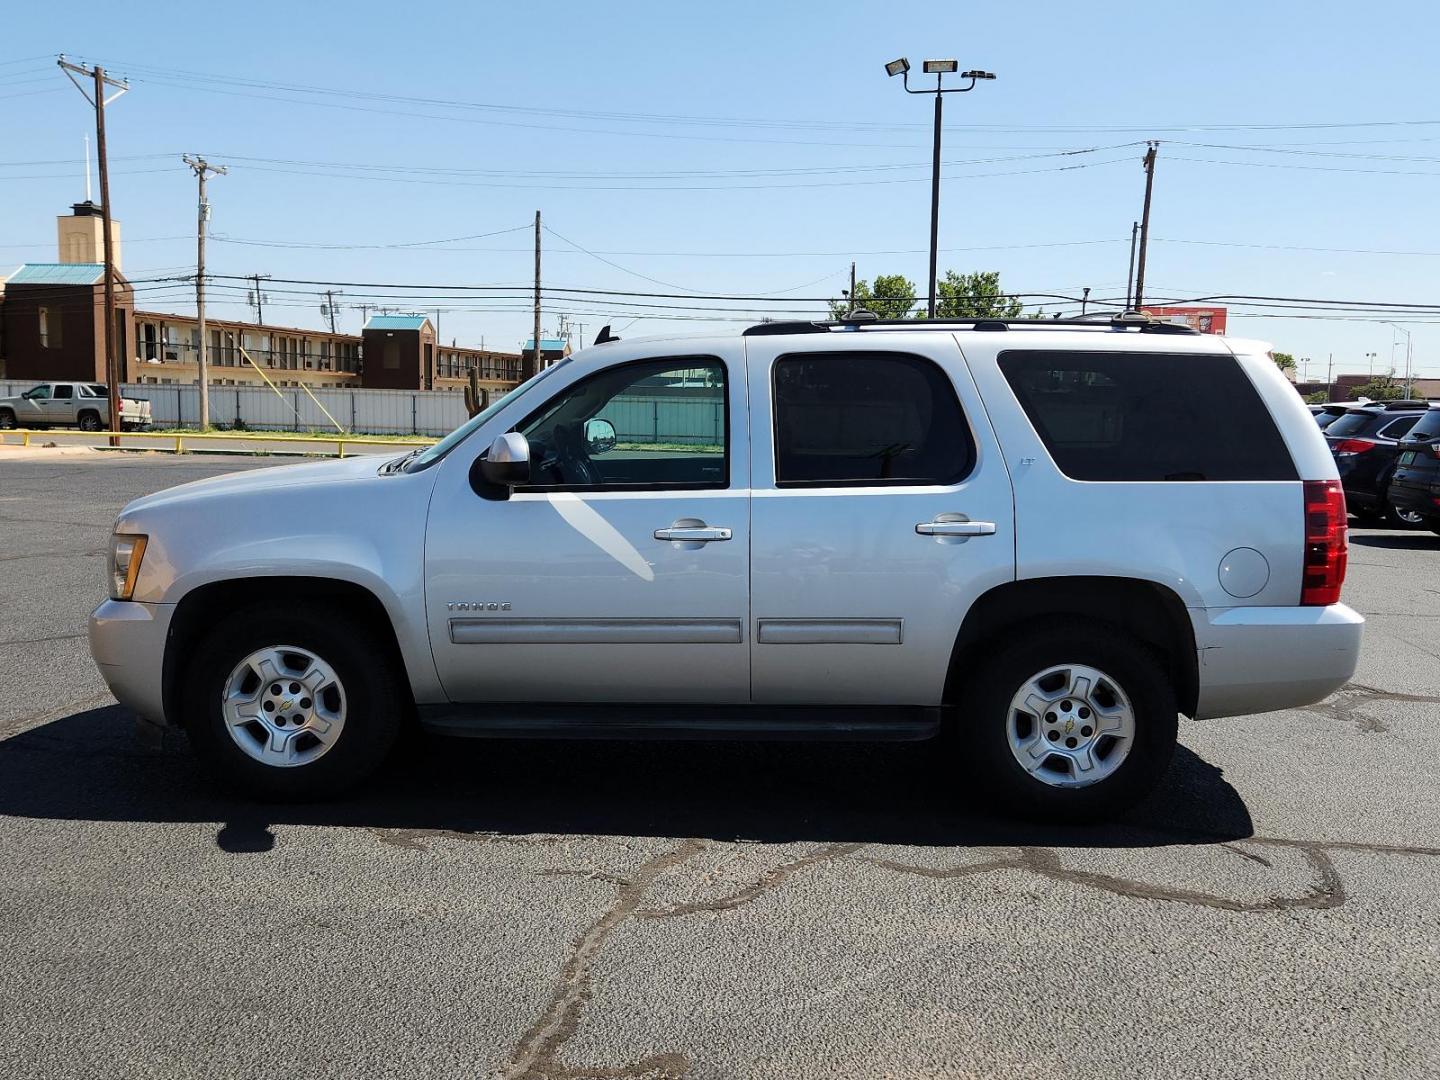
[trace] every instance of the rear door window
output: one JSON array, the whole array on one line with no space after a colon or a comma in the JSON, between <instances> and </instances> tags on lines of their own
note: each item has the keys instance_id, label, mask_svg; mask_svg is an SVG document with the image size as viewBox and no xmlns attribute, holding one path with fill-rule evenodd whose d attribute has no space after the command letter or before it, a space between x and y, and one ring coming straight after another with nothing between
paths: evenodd
<instances>
[{"instance_id":1,"label":"rear door window","mask_svg":"<svg viewBox=\"0 0 1440 1080\"><path fill-rule=\"evenodd\" d=\"M998 365L1057 466L1070 478L1088 481L1278 481L1298 479L1296 469L1282 438L1259 395L1233 356L1216 354L1182 354L1023 351L1002 351Z\"/></svg>"},{"instance_id":2,"label":"rear door window","mask_svg":"<svg viewBox=\"0 0 1440 1080\"><path fill-rule=\"evenodd\" d=\"M912 354L875 352L814 353L780 356L773 368L775 471L777 487L951 485L962 479L974 465L975 447L950 378L932 361Z\"/></svg>"},{"instance_id":3,"label":"rear door window","mask_svg":"<svg viewBox=\"0 0 1440 1080\"><path fill-rule=\"evenodd\" d=\"M54 387L53 396L55 400L69 400L74 398L74 387L70 384L58 384Z\"/></svg>"}]
</instances>

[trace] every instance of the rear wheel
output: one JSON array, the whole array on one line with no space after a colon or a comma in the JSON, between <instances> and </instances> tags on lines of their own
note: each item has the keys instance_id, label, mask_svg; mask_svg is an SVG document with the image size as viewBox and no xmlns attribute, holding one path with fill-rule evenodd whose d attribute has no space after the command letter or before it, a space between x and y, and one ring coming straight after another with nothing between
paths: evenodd
<instances>
[{"instance_id":1,"label":"rear wheel","mask_svg":"<svg viewBox=\"0 0 1440 1080\"><path fill-rule=\"evenodd\" d=\"M392 666L379 658L387 655L383 644L356 619L336 620L269 606L239 610L221 620L201 643L187 674L182 699L183 719L197 753L231 788L264 799L308 799L332 794L363 780L383 762L398 735L404 700Z\"/></svg>"},{"instance_id":2,"label":"rear wheel","mask_svg":"<svg viewBox=\"0 0 1440 1080\"><path fill-rule=\"evenodd\" d=\"M1422 514L1414 510L1387 504L1385 519L1386 523L1394 528L1405 529L1416 529L1424 526L1426 520Z\"/></svg>"},{"instance_id":3,"label":"rear wheel","mask_svg":"<svg viewBox=\"0 0 1440 1080\"><path fill-rule=\"evenodd\" d=\"M977 783L1008 811L1058 824L1106 817L1125 809L1150 792L1167 768L1176 742L1178 711L1169 677L1158 656L1139 642L1099 624L1071 623L1031 633L999 648L987 657L958 705L955 736L962 754L978 769Z\"/></svg>"},{"instance_id":4,"label":"rear wheel","mask_svg":"<svg viewBox=\"0 0 1440 1080\"><path fill-rule=\"evenodd\" d=\"M80 414L78 418L78 425L80 430L88 432L96 432L101 430L101 426L99 414L93 411L87 411Z\"/></svg>"}]
</instances>

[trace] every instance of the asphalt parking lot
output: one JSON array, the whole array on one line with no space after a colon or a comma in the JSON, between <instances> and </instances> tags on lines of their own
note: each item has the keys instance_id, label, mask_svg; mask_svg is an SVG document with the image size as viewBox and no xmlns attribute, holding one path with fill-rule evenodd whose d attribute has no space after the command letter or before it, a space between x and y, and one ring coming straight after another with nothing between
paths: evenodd
<instances>
[{"instance_id":1,"label":"asphalt parking lot","mask_svg":"<svg viewBox=\"0 0 1440 1080\"><path fill-rule=\"evenodd\" d=\"M1355 530L1345 599L1369 619L1362 665L1353 684L1309 710L1181 725L1182 745L1164 789L1120 824L1097 828L1004 823L953 797L931 746L424 742L411 748L369 791L340 803L301 807L248 806L215 795L182 744L142 743L89 662L83 622L103 592L104 548L115 511L133 496L200 477L274 463L239 459L6 451L0 468L0 1077L437 1077L622 1078L839 1077L1436 1077L1440 1062L1440 536Z\"/></svg>"}]
</instances>

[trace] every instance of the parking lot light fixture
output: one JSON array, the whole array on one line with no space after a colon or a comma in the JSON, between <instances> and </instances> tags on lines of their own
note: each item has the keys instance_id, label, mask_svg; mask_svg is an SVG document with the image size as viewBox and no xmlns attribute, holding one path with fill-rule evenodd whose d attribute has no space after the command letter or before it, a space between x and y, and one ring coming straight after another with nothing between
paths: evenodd
<instances>
[{"instance_id":1,"label":"parking lot light fixture","mask_svg":"<svg viewBox=\"0 0 1440 1080\"><path fill-rule=\"evenodd\" d=\"M963 93L974 89L978 81L996 79L994 73L976 69L967 70L959 77L970 80L966 86L943 88L943 74L958 72L958 61L951 59L927 60L923 62L923 72L937 76L934 89L911 89L908 84L909 62L901 58L886 64L887 76L901 75L905 91L911 94L934 94L934 120L932 166L931 214L927 316L932 319L936 316L937 300L938 225L943 95L950 93Z\"/></svg>"}]
</instances>

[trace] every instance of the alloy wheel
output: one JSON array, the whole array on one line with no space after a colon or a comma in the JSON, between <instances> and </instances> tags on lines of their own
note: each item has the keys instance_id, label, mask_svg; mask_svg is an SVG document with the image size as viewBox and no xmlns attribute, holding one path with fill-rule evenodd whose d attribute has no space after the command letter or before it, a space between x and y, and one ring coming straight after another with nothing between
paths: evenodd
<instances>
[{"instance_id":1,"label":"alloy wheel","mask_svg":"<svg viewBox=\"0 0 1440 1080\"><path fill-rule=\"evenodd\" d=\"M341 735L346 721L347 705L344 689L333 667L312 651L295 646L273 645L252 652L235 666L221 690L221 705L227 731L238 747L252 759L272 767L287 768L310 764L330 750Z\"/></svg>"},{"instance_id":2,"label":"alloy wheel","mask_svg":"<svg viewBox=\"0 0 1440 1080\"><path fill-rule=\"evenodd\" d=\"M1050 667L1026 680L1011 700L1007 718L1007 740L1014 758L1031 777L1051 787L1071 788L1089 786L1110 777L1128 757L1135 740L1135 711L1119 683L1103 672L1087 665L1063 664Z\"/></svg>"}]
</instances>

